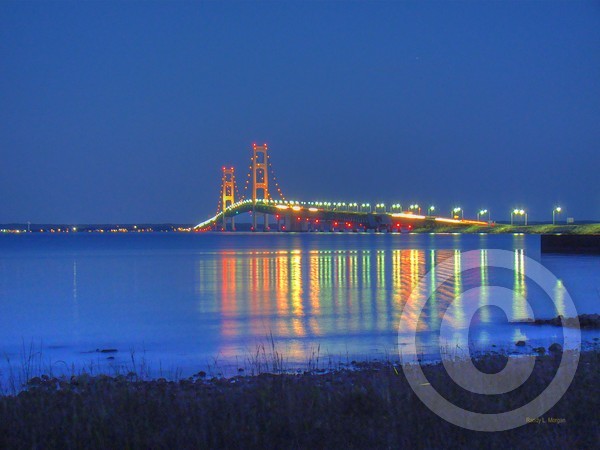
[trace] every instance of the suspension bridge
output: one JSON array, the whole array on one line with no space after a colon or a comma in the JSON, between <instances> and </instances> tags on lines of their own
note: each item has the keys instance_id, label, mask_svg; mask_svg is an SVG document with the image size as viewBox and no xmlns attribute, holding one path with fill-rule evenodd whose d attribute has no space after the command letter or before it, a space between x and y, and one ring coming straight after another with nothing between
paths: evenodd
<instances>
[{"instance_id":1,"label":"suspension bridge","mask_svg":"<svg viewBox=\"0 0 600 450\"><path fill-rule=\"evenodd\" d=\"M355 232L373 230L380 232L398 232L415 228L427 227L476 225L488 226L488 222L460 218L456 215L450 218L433 215L431 209L428 215L421 214L418 205L412 205L406 212L399 203L388 206L382 203L373 205L369 203L306 201L289 200L283 194L272 165L267 144L259 145L253 143L251 159L241 193L236 178L234 167L223 167L219 199L215 215L193 227L195 231L236 231L235 218L241 214L250 213L252 217L251 231L351 231Z\"/></svg>"}]
</instances>

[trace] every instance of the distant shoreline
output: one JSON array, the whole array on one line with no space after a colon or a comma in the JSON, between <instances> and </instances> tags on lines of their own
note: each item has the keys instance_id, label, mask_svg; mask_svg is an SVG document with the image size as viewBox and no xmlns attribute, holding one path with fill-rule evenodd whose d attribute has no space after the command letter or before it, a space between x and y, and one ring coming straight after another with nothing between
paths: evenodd
<instances>
[{"instance_id":1,"label":"distant shoreline","mask_svg":"<svg viewBox=\"0 0 600 450\"><path fill-rule=\"evenodd\" d=\"M63 234L72 233L148 233L167 232L188 233L193 232L193 224L174 224L170 223L158 224L77 224L73 225L65 224L29 224L16 223L12 224L0 224L0 234L55 233ZM453 233L466 234L558 234L581 235L600 235L600 223L595 223L567 224L537 224L525 226L521 225L514 225L497 223L492 226L462 226L458 225L448 226L437 226L433 228L416 228L410 232L416 234L430 233L441 234ZM250 232L250 224L238 224L238 232ZM326 234L331 232L300 232L304 234ZM374 231L357 233L360 234L374 234ZM286 234L280 232L271 231L268 233L279 234ZM342 233L353 234L350 230ZM244 229L244 225L248 225L248 229ZM262 231L257 231L257 234L262 234Z\"/></svg>"}]
</instances>

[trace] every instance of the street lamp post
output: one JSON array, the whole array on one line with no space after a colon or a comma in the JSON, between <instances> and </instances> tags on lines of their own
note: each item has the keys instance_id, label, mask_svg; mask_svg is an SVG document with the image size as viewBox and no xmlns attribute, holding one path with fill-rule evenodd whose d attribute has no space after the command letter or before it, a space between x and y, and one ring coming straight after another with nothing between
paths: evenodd
<instances>
[{"instance_id":1,"label":"street lamp post","mask_svg":"<svg viewBox=\"0 0 600 450\"><path fill-rule=\"evenodd\" d=\"M514 219L513 218L515 215L520 216L524 216L525 222L525 226L527 226L528 220L528 216L526 211L522 209L514 209L511 213L511 225L515 224L514 223Z\"/></svg>"},{"instance_id":2,"label":"street lamp post","mask_svg":"<svg viewBox=\"0 0 600 450\"><path fill-rule=\"evenodd\" d=\"M464 212L461 207L455 207L452 211L452 218L457 218L459 212L461 215L461 220L464 220Z\"/></svg>"},{"instance_id":3,"label":"street lamp post","mask_svg":"<svg viewBox=\"0 0 600 450\"><path fill-rule=\"evenodd\" d=\"M560 206L554 208L552 213L553 221L553 226L556 222L555 219L555 215L561 213L562 209Z\"/></svg>"},{"instance_id":4,"label":"street lamp post","mask_svg":"<svg viewBox=\"0 0 600 450\"><path fill-rule=\"evenodd\" d=\"M488 224L490 221L490 214L489 210L485 209L481 209L477 214L477 218L478 222L480 220L480 216L487 214L488 218Z\"/></svg>"},{"instance_id":5,"label":"street lamp post","mask_svg":"<svg viewBox=\"0 0 600 450\"><path fill-rule=\"evenodd\" d=\"M435 212L435 206L431 205L428 209L430 217L431 215L432 217L434 210Z\"/></svg>"},{"instance_id":6,"label":"street lamp post","mask_svg":"<svg viewBox=\"0 0 600 450\"><path fill-rule=\"evenodd\" d=\"M417 210L419 215L420 215L421 211L421 207L417 204L412 204L409 206L409 210L412 211Z\"/></svg>"}]
</instances>

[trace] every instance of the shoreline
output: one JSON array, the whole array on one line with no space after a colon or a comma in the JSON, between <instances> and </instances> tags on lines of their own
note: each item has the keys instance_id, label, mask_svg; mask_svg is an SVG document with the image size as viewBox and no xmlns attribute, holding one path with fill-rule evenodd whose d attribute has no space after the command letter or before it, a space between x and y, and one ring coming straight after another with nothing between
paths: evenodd
<instances>
[{"instance_id":1,"label":"shoreline","mask_svg":"<svg viewBox=\"0 0 600 450\"><path fill-rule=\"evenodd\" d=\"M600 329L600 314L596 313L592 314L581 314L576 317L564 317L560 315L549 319L539 319L516 321L511 323L517 324L540 325L563 326L563 321L565 327L574 328L579 328L583 330L591 330Z\"/></svg>"},{"instance_id":2,"label":"shoreline","mask_svg":"<svg viewBox=\"0 0 600 450\"><path fill-rule=\"evenodd\" d=\"M425 346L416 354L403 352L403 344L374 348L371 352L356 350L352 352L332 352L317 342L309 346L304 356L290 356L283 342L270 340L258 341L254 350L246 349L233 356L225 357L219 354L207 354L197 358L195 363L172 360L167 356L159 354L148 355L146 347L142 352L133 348L101 347L90 350L79 350L75 354L90 357L70 360L64 355L51 355L51 348L32 342L18 354L4 354L4 366L0 363L0 397L9 393L15 395L26 387L30 379L43 377L58 380L63 380L83 375L91 377L115 377L133 373L141 380L155 380L162 378L171 381L186 379L199 372L204 373L206 377L231 379L237 376L255 376L266 373L295 375L306 372L335 372L341 370L351 370L371 364L383 364L409 365L418 362L429 365L440 363L443 358L465 358L470 355L474 359L490 356L514 357L531 356L556 352L551 349L557 346L562 350L561 339L549 336L527 335L528 337L490 342L483 346L471 341L468 350L444 341L436 345ZM577 316L582 331L580 352L600 350L600 336L597 323L587 327L588 318L599 318L600 314L584 314ZM505 326L561 327L560 318L554 318L506 322ZM574 326L574 318L565 318L566 328ZM573 346L567 345L564 350L571 350Z\"/></svg>"}]
</instances>

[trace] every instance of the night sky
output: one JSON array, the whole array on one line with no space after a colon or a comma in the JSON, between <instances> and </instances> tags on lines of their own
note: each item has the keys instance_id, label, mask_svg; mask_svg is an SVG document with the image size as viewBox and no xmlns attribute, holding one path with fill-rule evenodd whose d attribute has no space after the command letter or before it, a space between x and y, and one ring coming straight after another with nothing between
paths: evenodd
<instances>
[{"instance_id":1,"label":"night sky","mask_svg":"<svg viewBox=\"0 0 600 450\"><path fill-rule=\"evenodd\" d=\"M507 220L513 207L526 207L531 220L551 220L553 206L559 204L567 211L562 217L600 220L600 2L345 3L224 3L131 2L39 3L0 2L0 222L76 223L200 222L216 211L222 165L235 165L244 181L253 142L269 144L272 162L285 195L290 199L371 202L433 203L442 214L459 204L471 218L480 207L492 210L492 219Z\"/></svg>"}]
</instances>

